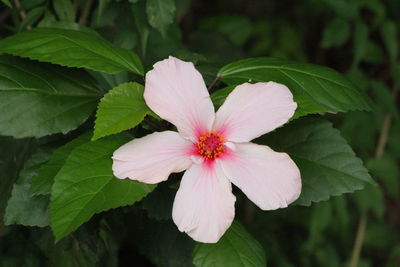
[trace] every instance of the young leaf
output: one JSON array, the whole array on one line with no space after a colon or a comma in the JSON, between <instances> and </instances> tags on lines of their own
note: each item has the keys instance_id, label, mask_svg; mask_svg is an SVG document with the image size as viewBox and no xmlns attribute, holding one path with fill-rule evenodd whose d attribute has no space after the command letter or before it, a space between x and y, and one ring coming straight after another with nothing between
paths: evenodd
<instances>
[{"instance_id":1,"label":"young leaf","mask_svg":"<svg viewBox=\"0 0 400 267\"><path fill-rule=\"evenodd\" d=\"M296 203L300 205L308 206L313 202L317 202L328 199L332 196L336 196L362 189L369 183L374 183L367 170L363 165L361 160L357 158L351 148L341 136L338 130L334 129L330 123L322 119L310 117L297 120L284 127L262 137L255 141L270 146L275 150L284 152L290 155L300 169L302 181L302 191L300 196Z\"/></svg>"},{"instance_id":2,"label":"young leaf","mask_svg":"<svg viewBox=\"0 0 400 267\"><path fill-rule=\"evenodd\" d=\"M150 111L145 102L143 96L144 87L138 83L130 82L115 87L106 94L104 96L99 103L97 111L93 138L91 139L95 140L105 136L117 133L134 127L139 124Z\"/></svg>"},{"instance_id":3,"label":"young leaf","mask_svg":"<svg viewBox=\"0 0 400 267\"><path fill-rule=\"evenodd\" d=\"M146 5L146 11L148 19L150 25L155 28L161 33L163 37L165 37L168 26L173 23L175 11L175 2L172 0L147 0Z\"/></svg>"},{"instance_id":4,"label":"young leaf","mask_svg":"<svg viewBox=\"0 0 400 267\"><path fill-rule=\"evenodd\" d=\"M96 35L85 32L67 29L39 28L35 28L6 38L0 41L0 52L6 53L18 56L61 65L71 67L80 67L113 74L126 70L139 74L143 74L143 67L137 55L131 51L115 47L107 41Z\"/></svg>"},{"instance_id":5,"label":"young leaf","mask_svg":"<svg viewBox=\"0 0 400 267\"><path fill-rule=\"evenodd\" d=\"M272 81L284 84L292 91L295 100L298 104L298 114L304 115L312 113L332 112L332 113L349 111L350 110L370 110L369 100L346 77L330 68L299 62L292 62L281 59L269 58L250 58L231 63L223 67L218 74L224 82L230 85L239 84L245 82L265 82Z\"/></svg>"},{"instance_id":6,"label":"young leaf","mask_svg":"<svg viewBox=\"0 0 400 267\"><path fill-rule=\"evenodd\" d=\"M56 176L52 191L50 207L51 215L51 226L56 239L59 240L77 228L97 213L122 206L130 205L139 200L153 190L154 186L126 179L121 180L114 177L112 171L112 161L111 157L114 151L123 144L130 140L124 136L113 136L113 138L107 138L84 144L74 149L68 157L66 162Z\"/></svg>"},{"instance_id":7,"label":"young leaf","mask_svg":"<svg viewBox=\"0 0 400 267\"><path fill-rule=\"evenodd\" d=\"M30 137L40 137L55 133L66 133L74 129L84 122L96 107L96 103L101 96L101 91L98 90L92 78L86 73L79 70L69 69L8 56L2 54L0 61L0 134L13 136L17 138Z\"/></svg>"},{"instance_id":8,"label":"young leaf","mask_svg":"<svg viewBox=\"0 0 400 267\"><path fill-rule=\"evenodd\" d=\"M90 141L91 133L87 133L82 135L68 143L56 149L53 153L49 161L42 165L39 169L36 176L32 177L31 186L29 192L31 196L40 195L49 195L51 192L51 188L54 182L54 178L58 172L62 167L65 163L67 158L72 151L77 147L85 143Z\"/></svg>"},{"instance_id":9,"label":"young leaf","mask_svg":"<svg viewBox=\"0 0 400 267\"><path fill-rule=\"evenodd\" d=\"M198 243L193 252L193 262L195 266L200 267L219 266L242 267L266 267L266 258L265 253L262 247L238 222L234 221L232 225L218 242L214 244Z\"/></svg>"}]
</instances>

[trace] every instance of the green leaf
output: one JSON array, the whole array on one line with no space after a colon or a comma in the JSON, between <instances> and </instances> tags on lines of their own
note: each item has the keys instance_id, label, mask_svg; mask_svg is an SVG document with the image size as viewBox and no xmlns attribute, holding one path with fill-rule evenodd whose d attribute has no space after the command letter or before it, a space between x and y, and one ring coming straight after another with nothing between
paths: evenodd
<instances>
[{"instance_id":1,"label":"green leaf","mask_svg":"<svg viewBox=\"0 0 400 267\"><path fill-rule=\"evenodd\" d=\"M9 0L1 0L1 2L10 8L12 8L12 6Z\"/></svg>"},{"instance_id":2,"label":"green leaf","mask_svg":"<svg viewBox=\"0 0 400 267\"><path fill-rule=\"evenodd\" d=\"M195 266L200 267L225 266L236 267L266 267L266 258L265 253L262 247L238 222L234 221L232 225L218 242L214 244L198 243L193 252L193 262Z\"/></svg>"},{"instance_id":3,"label":"green leaf","mask_svg":"<svg viewBox=\"0 0 400 267\"><path fill-rule=\"evenodd\" d=\"M338 47L344 44L348 39L350 35L350 27L349 23L345 20L340 18L336 18L330 22L325 28L323 33L323 37L321 45L323 48Z\"/></svg>"},{"instance_id":4,"label":"green leaf","mask_svg":"<svg viewBox=\"0 0 400 267\"><path fill-rule=\"evenodd\" d=\"M65 163L67 158L72 151L77 147L81 145L90 141L91 133L86 134L82 135L68 143L60 147L54 151L49 161L41 166L38 171L37 175L32 178L30 191L29 192L31 196L38 195L49 195L51 192L51 188L54 182L54 178L59 171Z\"/></svg>"},{"instance_id":5,"label":"green leaf","mask_svg":"<svg viewBox=\"0 0 400 267\"><path fill-rule=\"evenodd\" d=\"M50 207L51 215L51 226L56 239L59 240L77 228L97 213L122 206L130 205L139 200L153 190L154 186L141 183L125 179L121 180L114 177L112 171L112 161L111 156L114 151L130 139L123 136L113 136L113 138L106 138L81 145L72 151L65 164L57 174L52 190Z\"/></svg>"},{"instance_id":6,"label":"green leaf","mask_svg":"<svg viewBox=\"0 0 400 267\"><path fill-rule=\"evenodd\" d=\"M370 211L378 218L383 218L385 211L385 202L384 195L381 188L379 186L367 185L365 189L355 192L353 196L357 207L360 213L366 213Z\"/></svg>"},{"instance_id":7,"label":"green leaf","mask_svg":"<svg viewBox=\"0 0 400 267\"><path fill-rule=\"evenodd\" d=\"M230 86L223 88L216 91L211 94L210 96L214 105L216 109L220 107L224 102L226 98L232 91L236 86Z\"/></svg>"},{"instance_id":8,"label":"green leaf","mask_svg":"<svg viewBox=\"0 0 400 267\"><path fill-rule=\"evenodd\" d=\"M386 49L388 52L390 60L393 62L397 59L398 53L398 46L397 33L396 24L391 21L386 21L381 25L380 30L380 32L385 45Z\"/></svg>"},{"instance_id":9,"label":"green leaf","mask_svg":"<svg viewBox=\"0 0 400 267\"><path fill-rule=\"evenodd\" d=\"M322 119L310 117L294 121L288 125L260 138L255 141L269 146L275 150L287 153L295 162L300 169L302 180L302 192L296 204L308 206L313 202L317 202L328 199L332 196L336 196L362 189L369 183L374 183L360 159L356 157L351 148L341 136L338 130L334 129L330 123Z\"/></svg>"},{"instance_id":10,"label":"green leaf","mask_svg":"<svg viewBox=\"0 0 400 267\"><path fill-rule=\"evenodd\" d=\"M143 200L143 206L146 210L149 217L159 220L166 220L171 219L172 210L174 199L176 194L176 190L172 189L167 183L163 183L158 185L156 189L146 196Z\"/></svg>"},{"instance_id":11,"label":"green leaf","mask_svg":"<svg viewBox=\"0 0 400 267\"><path fill-rule=\"evenodd\" d=\"M19 26L19 31L25 30L24 29L28 26L33 24L39 20L45 12L45 8L43 7L37 7L35 8L34 8L27 13L25 18L21 23Z\"/></svg>"},{"instance_id":12,"label":"green leaf","mask_svg":"<svg viewBox=\"0 0 400 267\"><path fill-rule=\"evenodd\" d=\"M189 267L193 266L192 261L192 255L194 244L195 242L185 234L180 232L174 223L170 220L160 222L160 221L151 220L139 214L134 214L132 222L128 222L131 227L129 234L135 237L131 239L140 253L146 256L155 266L170 267Z\"/></svg>"},{"instance_id":13,"label":"green leaf","mask_svg":"<svg viewBox=\"0 0 400 267\"><path fill-rule=\"evenodd\" d=\"M400 175L400 171L397 163L395 159L388 154L384 154L381 158L374 158L367 161L366 165L369 170L374 178L379 180L383 185L388 196L392 197L394 199L399 199L399 186L400 186L398 178Z\"/></svg>"},{"instance_id":14,"label":"green leaf","mask_svg":"<svg viewBox=\"0 0 400 267\"><path fill-rule=\"evenodd\" d=\"M94 16L93 21L96 23L92 23L94 27L98 26L100 23L103 16L104 12L109 5L111 1L109 0L100 0L97 2L99 2L98 6L95 12L94 11Z\"/></svg>"},{"instance_id":15,"label":"green leaf","mask_svg":"<svg viewBox=\"0 0 400 267\"><path fill-rule=\"evenodd\" d=\"M54 29L57 28L70 30L79 31L101 37L102 36L93 29L77 23L69 21L57 21L55 17L50 13L47 12L45 16L37 26L37 27L44 28L48 28L50 27Z\"/></svg>"},{"instance_id":16,"label":"green leaf","mask_svg":"<svg viewBox=\"0 0 400 267\"><path fill-rule=\"evenodd\" d=\"M105 136L117 133L134 127L139 124L150 111L145 102L143 97L144 87L138 83L130 82L115 87L106 94L104 96L101 100L98 106L94 130L94 134L92 140L95 140Z\"/></svg>"},{"instance_id":17,"label":"green leaf","mask_svg":"<svg viewBox=\"0 0 400 267\"><path fill-rule=\"evenodd\" d=\"M0 58L0 134L13 136L17 138L30 137L40 137L55 133L66 133L76 128L86 120L95 108L98 100L101 96L101 91L98 90L92 78L86 73L79 70L63 68L58 66L50 65L3 55Z\"/></svg>"},{"instance_id":18,"label":"green leaf","mask_svg":"<svg viewBox=\"0 0 400 267\"><path fill-rule=\"evenodd\" d=\"M25 139L15 140L10 137L6 137L0 136L0 147L2 152L6 150L6 153L0 153L0 220L1 220L12 190L14 182L18 177L20 171L23 167L26 160L30 155L35 146L34 140L30 139Z\"/></svg>"},{"instance_id":19,"label":"green leaf","mask_svg":"<svg viewBox=\"0 0 400 267\"><path fill-rule=\"evenodd\" d=\"M243 46L249 38L251 36L253 28L251 22L247 17L235 15L219 15L217 16L209 17L202 19L199 26L200 30L215 31L225 34L228 38L232 40L232 42L239 46Z\"/></svg>"},{"instance_id":20,"label":"green leaf","mask_svg":"<svg viewBox=\"0 0 400 267\"><path fill-rule=\"evenodd\" d=\"M84 230L77 233L72 237L65 238L55 244L55 240L50 231L36 231L31 234L31 242L47 257L48 261L45 266L58 267L83 267L106 266L110 266L106 264L102 265L97 262L101 259L108 263L107 258L102 256L109 251L104 249L104 244L100 238L94 234ZM95 232L99 231L96 228Z\"/></svg>"},{"instance_id":21,"label":"green leaf","mask_svg":"<svg viewBox=\"0 0 400 267\"><path fill-rule=\"evenodd\" d=\"M389 113L396 118L398 117L398 113L397 109L396 100L393 96L393 95L391 91L384 83L376 81L377 80L373 80L369 82L369 86L370 86L372 90L371 91L374 101L377 105L376 109L374 110L382 109L385 113Z\"/></svg>"},{"instance_id":22,"label":"green leaf","mask_svg":"<svg viewBox=\"0 0 400 267\"><path fill-rule=\"evenodd\" d=\"M30 184L15 184L13 188L11 197L8 202L5 215L4 221L6 225L18 224L28 226L36 226L43 227L49 225L49 216L48 212L49 196L37 196L31 197L28 192L30 187Z\"/></svg>"},{"instance_id":23,"label":"green leaf","mask_svg":"<svg viewBox=\"0 0 400 267\"><path fill-rule=\"evenodd\" d=\"M324 0L320 2L326 3L329 7L328 8L335 11L339 17L343 17L349 19L353 19L357 17L358 15L358 7L356 3L357 1L336 0Z\"/></svg>"},{"instance_id":24,"label":"green leaf","mask_svg":"<svg viewBox=\"0 0 400 267\"><path fill-rule=\"evenodd\" d=\"M355 85L351 82L343 75L329 68L305 63L287 61L287 60L271 58L250 58L231 63L223 67L218 73L222 80L229 85L240 84L246 82L265 82L272 81L284 84L292 91L295 100L298 104L298 108L296 112L295 117L312 113L318 113L329 112L333 113L354 110L370 110L369 100L357 89Z\"/></svg>"},{"instance_id":25,"label":"green leaf","mask_svg":"<svg viewBox=\"0 0 400 267\"><path fill-rule=\"evenodd\" d=\"M359 21L358 21L355 26L354 32L353 43L353 52L354 56L353 61L353 68L356 68L360 62L364 57L366 53L369 41L368 38L368 28L363 22Z\"/></svg>"},{"instance_id":26,"label":"green leaf","mask_svg":"<svg viewBox=\"0 0 400 267\"><path fill-rule=\"evenodd\" d=\"M6 38L0 41L0 52L11 54L17 56L23 57L70 67L81 67L89 69L114 74L126 70L139 74L143 74L143 67L137 55L131 51L115 47L107 41L96 35L85 32L66 29L54 28L35 28Z\"/></svg>"},{"instance_id":27,"label":"green leaf","mask_svg":"<svg viewBox=\"0 0 400 267\"><path fill-rule=\"evenodd\" d=\"M58 0L52 2L56 13L60 20L71 21L69 22L74 22L75 18L75 11L71 1L69 0Z\"/></svg>"},{"instance_id":28,"label":"green leaf","mask_svg":"<svg viewBox=\"0 0 400 267\"><path fill-rule=\"evenodd\" d=\"M11 197L8 202L4 218L5 225L19 224L29 226L36 226L43 227L49 225L49 216L48 211L49 197L46 196L30 197L28 193L30 187L31 177L35 175L40 165L47 161L50 155L50 152L45 150L39 150L27 161L21 173L17 183L14 185Z\"/></svg>"},{"instance_id":29,"label":"green leaf","mask_svg":"<svg viewBox=\"0 0 400 267\"><path fill-rule=\"evenodd\" d=\"M147 21L147 19L145 11L146 6L145 6L147 2L141 1L139 2L131 5L131 8L134 16L135 24L136 27L139 33L141 46L141 53L143 56L146 55L147 45L150 32L150 27Z\"/></svg>"},{"instance_id":30,"label":"green leaf","mask_svg":"<svg viewBox=\"0 0 400 267\"><path fill-rule=\"evenodd\" d=\"M148 19L150 25L155 28L161 33L164 38L166 37L166 32L169 25L173 23L175 11L175 4L174 0L146 0L146 11Z\"/></svg>"},{"instance_id":31,"label":"green leaf","mask_svg":"<svg viewBox=\"0 0 400 267\"><path fill-rule=\"evenodd\" d=\"M308 250L313 251L320 245L323 241L324 234L323 233L330 225L332 221L332 215L333 217L332 211L331 202L322 202L313 206L312 212L309 225L309 236L305 246Z\"/></svg>"}]
</instances>

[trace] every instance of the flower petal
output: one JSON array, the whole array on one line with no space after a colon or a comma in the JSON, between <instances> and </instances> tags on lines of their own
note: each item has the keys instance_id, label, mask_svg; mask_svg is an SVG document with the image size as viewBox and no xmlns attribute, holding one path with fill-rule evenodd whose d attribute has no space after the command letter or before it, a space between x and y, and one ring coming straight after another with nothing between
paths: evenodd
<instances>
[{"instance_id":1,"label":"flower petal","mask_svg":"<svg viewBox=\"0 0 400 267\"><path fill-rule=\"evenodd\" d=\"M147 73L146 78L144 97L147 104L150 108L162 118L174 124L178 129L181 135L194 141L203 132L211 129L214 118L214 108L202 76L195 68L191 62L185 62L173 57L158 62L154 65L152 70Z\"/></svg>"},{"instance_id":2,"label":"flower petal","mask_svg":"<svg viewBox=\"0 0 400 267\"><path fill-rule=\"evenodd\" d=\"M228 96L224 103L217 112L214 124L213 129L223 133L227 140L237 142L247 142L266 133L271 131L287 122L297 108L297 104L293 100L292 94L286 86L273 82L261 83L251 84L247 83L237 86Z\"/></svg>"},{"instance_id":3,"label":"flower petal","mask_svg":"<svg viewBox=\"0 0 400 267\"><path fill-rule=\"evenodd\" d=\"M195 240L207 243L216 243L232 223L234 216L234 209L235 197L231 191L231 184L222 173L221 169L218 165L208 166L205 164L193 164L185 173L182 180L174 201L172 217L175 223L178 227L180 231L185 232Z\"/></svg>"},{"instance_id":4,"label":"flower petal","mask_svg":"<svg viewBox=\"0 0 400 267\"><path fill-rule=\"evenodd\" d=\"M220 161L223 171L230 181L241 189L246 194L248 198L263 210L271 210L286 207L300 196L301 186L300 171L296 165L286 153L280 153L274 151L268 147L251 143L242 143L240 144L235 144L235 150L231 152L229 157Z\"/></svg>"},{"instance_id":5,"label":"flower petal","mask_svg":"<svg viewBox=\"0 0 400 267\"><path fill-rule=\"evenodd\" d=\"M171 172L180 172L189 168L192 163L189 153L192 148L193 144L189 141L181 137L177 132L168 131L156 132L141 138L135 139L122 146L113 153L113 164L112 168L115 176L121 179L126 178L146 183L152 184L167 180Z\"/></svg>"}]
</instances>

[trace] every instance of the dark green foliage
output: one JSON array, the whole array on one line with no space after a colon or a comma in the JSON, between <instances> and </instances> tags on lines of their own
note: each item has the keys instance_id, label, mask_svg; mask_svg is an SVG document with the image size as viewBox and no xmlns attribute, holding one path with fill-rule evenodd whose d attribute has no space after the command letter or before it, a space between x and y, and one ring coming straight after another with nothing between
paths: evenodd
<instances>
[{"instance_id":1,"label":"dark green foliage","mask_svg":"<svg viewBox=\"0 0 400 267\"><path fill-rule=\"evenodd\" d=\"M66 133L76 128L85 121L94 109L101 95L101 91L96 85L93 80L87 73L73 69L68 69L57 66L46 64L40 64L36 62L9 56L0 56L0 133L3 135L10 135L17 138L30 137L40 137L58 132Z\"/></svg>"},{"instance_id":2,"label":"dark green foliage","mask_svg":"<svg viewBox=\"0 0 400 267\"><path fill-rule=\"evenodd\" d=\"M256 140L255 142L268 145L277 151L283 151L290 155L299 168L302 176L302 194L296 202L301 205L309 205L313 202L318 202L322 200L326 200L331 196L336 196L364 188L365 183L374 183L360 159L356 158L354 153L340 134L329 122L316 118L309 117L309 118L300 119L283 128L276 130L273 134L268 134Z\"/></svg>"},{"instance_id":3,"label":"dark green foliage","mask_svg":"<svg viewBox=\"0 0 400 267\"><path fill-rule=\"evenodd\" d=\"M377 266L394 267L400 264L400 194L399 49L400 5L398 0L307 0L303 1L185 0L12 0L1 0L0 8L0 266L49 266L53 267L182 266L305 266ZM173 203L182 175L178 173L156 186L114 178L111 155L122 144L156 131L174 130L173 126L162 120L148 108L143 98L145 75L152 65L170 55L193 62L209 86L213 103L217 110L238 84L274 81L285 84L292 92L299 107L289 123L253 141L289 155L299 167L302 177L302 191L298 200L287 208L271 211L262 211L249 201L241 191L234 186L236 218L233 224L216 244L198 243L179 231L172 219ZM354 247L355 239L362 237L360 256Z\"/></svg>"},{"instance_id":4,"label":"dark green foliage","mask_svg":"<svg viewBox=\"0 0 400 267\"><path fill-rule=\"evenodd\" d=\"M221 266L225 265L234 267L245 266L243 267L260 266L266 266L266 257L262 247L252 236L248 234L242 226L238 222L234 222L230 228L220 240L215 244L204 244L198 243L193 253L193 261L194 265L200 267Z\"/></svg>"},{"instance_id":5,"label":"dark green foliage","mask_svg":"<svg viewBox=\"0 0 400 267\"><path fill-rule=\"evenodd\" d=\"M68 234L73 231L89 219L96 213L110 209L122 206L130 205L139 200L153 190L154 186L128 180L119 180L114 177L112 171L112 162L111 157L113 152L120 146L129 141L129 137L122 135L113 138L104 139L83 144L75 148L68 157L64 165L57 174L52 187L50 208L51 214L51 226L57 241Z\"/></svg>"}]
</instances>

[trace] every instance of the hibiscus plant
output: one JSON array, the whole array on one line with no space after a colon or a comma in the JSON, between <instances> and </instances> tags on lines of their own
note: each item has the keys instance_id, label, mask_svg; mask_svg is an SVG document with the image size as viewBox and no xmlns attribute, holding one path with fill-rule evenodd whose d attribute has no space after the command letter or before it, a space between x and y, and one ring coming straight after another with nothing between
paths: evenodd
<instances>
[{"instance_id":1,"label":"hibiscus plant","mask_svg":"<svg viewBox=\"0 0 400 267\"><path fill-rule=\"evenodd\" d=\"M361 72L357 69L362 57L356 58L348 75L329 67L328 61L307 59L303 48L290 41L297 31L290 32L280 50L273 50L269 42L283 39L239 16L194 14L197 5L208 5L187 0L78 1L12 1L2 0L2 37L0 44L0 144L1 153L0 216L4 222L0 235L11 236L23 235L30 247L21 259L11 259L19 266L26 266L25 256L29 254L39 266L117 266L132 254L138 266L267 266L267 256L278 266L294 266L280 259L276 239L285 239L292 251L300 251L298 237L290 230L291 224L304 227L316 202L326 203L334 197L377 185L362 162L334 125L338 125L348 111L369 112L374 105L362 85L352 82ZM323 47L338 39L326 30ZM0 255L11 258L2 248L6 241L0 241ZM193 23L208 34L196 35ZM311 241L301 251L317 249ZM323 227L317 223L310 231ZM229 50L226 41L236 48ZM307 62L322 62L321 66ZM216 30L218 38L210 33Z\"/></svg>"}]
</instances>

